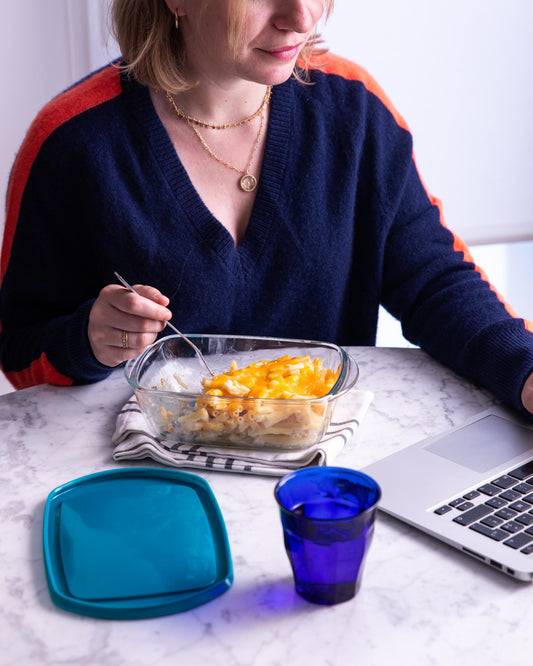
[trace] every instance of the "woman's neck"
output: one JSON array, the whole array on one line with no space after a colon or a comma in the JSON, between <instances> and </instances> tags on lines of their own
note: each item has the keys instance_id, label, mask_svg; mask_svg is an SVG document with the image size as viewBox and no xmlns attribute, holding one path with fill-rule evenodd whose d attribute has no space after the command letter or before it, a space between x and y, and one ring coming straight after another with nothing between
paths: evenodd
<instances>
[{"instance_id":1,"label":"woman's neck","mask_svg":"<svg viewBox=\"0 0 533 666\"><path fill-rule=\"evenodd\" d=\"M237 85L225 87L201 83L187 91L174 94L173 98L176 104L183 113L208 123L219 125L238 122L252 115L261 107L267 94L268 86L244 81Z\"/></svg>"}]
</instances>

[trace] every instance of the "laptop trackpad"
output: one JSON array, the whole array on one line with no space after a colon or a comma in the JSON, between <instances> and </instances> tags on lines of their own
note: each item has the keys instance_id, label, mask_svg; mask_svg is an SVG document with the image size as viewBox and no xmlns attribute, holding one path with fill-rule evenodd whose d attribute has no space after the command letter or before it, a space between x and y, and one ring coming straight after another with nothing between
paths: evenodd
<instances>
[{"instance_id":1,"label":"laptop trackpad","mask_svg":"<svg viewBox=\"0 0 533 666\"><path fill-rule=\"evenodd\" d=\"M494 415L488 415L475 422L441 437L424 448L428 451L478 472L485 472L514 458L533 449L533 430L516 424Z\"/></svg>"}]
</instances>

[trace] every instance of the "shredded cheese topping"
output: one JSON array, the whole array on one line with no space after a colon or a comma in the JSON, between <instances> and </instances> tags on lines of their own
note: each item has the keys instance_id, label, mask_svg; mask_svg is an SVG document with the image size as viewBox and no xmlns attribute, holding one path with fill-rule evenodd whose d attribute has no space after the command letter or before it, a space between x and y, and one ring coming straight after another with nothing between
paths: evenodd
<instances>
[{"instance_id":1,"label":"shredded cheese topping","mask_svg":"<svg viewBox=\"0 0 533 666\"><path fill-rule=\"evenodd\" d=\"M203 379L204 393L207 395L223 397L284 398L318 398L328 394L338 378L339 370L325 369L321 359L317 358L311 359L309 355L293 357L286 355L274 360L268 361L258 361L239 370L236 362L232 359L229 371L211 378Z\"/></svg>"}]
</instances>

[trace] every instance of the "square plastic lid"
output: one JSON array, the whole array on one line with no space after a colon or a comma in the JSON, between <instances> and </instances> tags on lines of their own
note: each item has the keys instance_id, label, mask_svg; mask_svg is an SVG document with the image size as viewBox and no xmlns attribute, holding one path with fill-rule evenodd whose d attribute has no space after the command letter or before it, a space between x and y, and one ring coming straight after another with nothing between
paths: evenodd
<instances>
[{"instance_id":1,"label":"square plastic lid","mask_svg":"<svg viewBox=\"0 0 533 666\"><path fill-rule=\"evenodd\" d=\"M64 609L90 616L122 619L152 617L179 612L202 604L225 592L232 584L233 574L228 539L222 515L209 485L202 477L181 471L151 468L126 468L89 475L60 486L50 493L45 508L43 533L45 566L51 597L56 604Z\"/></svg>"}]
</instances>

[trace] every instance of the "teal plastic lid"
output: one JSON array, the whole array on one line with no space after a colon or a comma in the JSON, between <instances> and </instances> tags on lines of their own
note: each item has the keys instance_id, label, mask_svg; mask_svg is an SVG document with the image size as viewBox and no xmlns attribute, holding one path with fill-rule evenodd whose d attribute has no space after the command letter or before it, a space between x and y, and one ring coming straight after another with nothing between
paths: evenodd
<instances>
[{"instance_id":1,"label":"teal plastic lid","mask_svg":"<svg viewBox=\"0 0 533 666\"><path fill-rule=\"evenodd\" d=\"M208 483L200 476L175 470L151 468L122 468L85 476L58 487L49 494L45 507L43 533L45 567L51 598L59 607L88 616L117 619L149 618L184 611L207 602L223 593L231 586L233 579L232 563L226 529L218 504Z\"/></svg>"}]
</instances>

